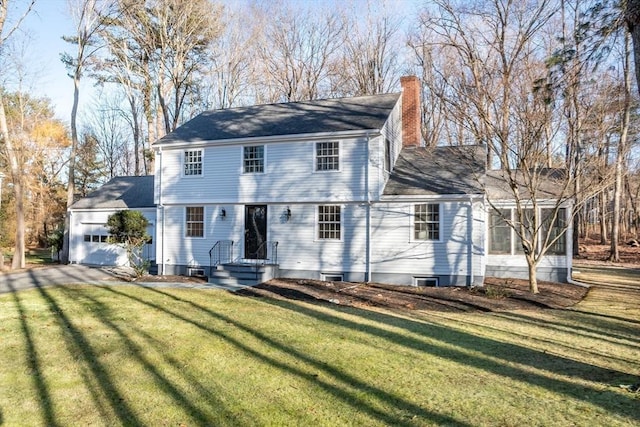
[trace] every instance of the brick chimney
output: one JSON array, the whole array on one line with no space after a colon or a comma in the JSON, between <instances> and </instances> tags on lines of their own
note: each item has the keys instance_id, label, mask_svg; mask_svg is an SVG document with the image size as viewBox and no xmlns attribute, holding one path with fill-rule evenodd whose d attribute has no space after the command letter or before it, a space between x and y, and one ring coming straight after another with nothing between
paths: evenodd
<instances>
[{"instance_id":1,"label":"brick chimney","mask_svg":"<svg viewBox=\"0 0 640 427\"><path fill-rule=\"evenodd\" d=\"M402 135L403 147L417 146L421 146L422 139L421 130L421 106L420 97L421 91L420 82L417 76L405 76L400 79L402 90Z\"/></svg>"}]
</instances>

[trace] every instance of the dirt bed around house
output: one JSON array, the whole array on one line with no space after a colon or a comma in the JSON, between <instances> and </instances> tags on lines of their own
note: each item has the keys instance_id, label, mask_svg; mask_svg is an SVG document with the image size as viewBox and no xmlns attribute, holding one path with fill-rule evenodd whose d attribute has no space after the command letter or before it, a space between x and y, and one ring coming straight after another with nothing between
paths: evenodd
<instances>
[{"instance_id":1,"label":"dirt bed around house","mask_svg":"<svg viewBox=\"0 0 640 427\"><path fill-rule=\"evenodd\" d=\"M484 287L475 288L457 287L418 287L389 285L373 283L326 282L313 280L289 279L274 279L254 287L235 292L247 296L298 300L364 308L375 307L410 310L425 310L457 312L482 311L486 312L520 310L554 309L570 307L583 299L589 289L580 286L548 282L539 282L539 294L535 295L528 292L528 282L524 280L487 278Z\"/></svg>"}]
</instances>

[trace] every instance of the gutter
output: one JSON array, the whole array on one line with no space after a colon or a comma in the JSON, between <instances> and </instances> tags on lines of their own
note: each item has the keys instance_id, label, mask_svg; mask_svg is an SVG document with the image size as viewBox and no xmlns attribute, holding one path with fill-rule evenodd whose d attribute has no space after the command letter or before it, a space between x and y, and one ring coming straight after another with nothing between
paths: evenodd
<instances>
[{"instance_id":1,"label":"gutter","mask_svg":"<svg viewBox=\"0 0 640 427\"><path fill-rule=\"evenodd\" d=\"M157 176L158 174L158 209L160 212L161 221L160 234L161 235L160 242L160 261L161 259L159 275L165 275L165 213L162 196L162 172L163 168L162 159L162 148L158 146L157 153L157 157L159 157ZM159 220L156 218L156 222Z\"/></svg>"},{"instance_id":2,"label":"gutter","mask_svg":"<svg viewBox=\"0 0 640 427\"><path fill-rule=\"evenodd\" d=\"M474 279L475 279L474 275L473 252L473 248L474 244L473 242L474 220L474 214L473 197L469 196L470 215L469 238L469 258L470 270L469 274L470 278L470 287L474 287Z\"/></svg>"},{"instance_id":3,"label":"gutter","mask_svg":"<svg viewBox=\"0 0 640 427\"><path fill-rule=\"evenodd\" d=\"M367 149L367 153L365 167L365 181L366 203L367 208L366 225L366 254L365 269L366 275L365 279L366 283L371 283L371 257L372 253L371 242L371 200L369 188L369 173L370 151L370 134L368 131L366 135L367 141L366 147Z\"/></svg>"}]
</instances>

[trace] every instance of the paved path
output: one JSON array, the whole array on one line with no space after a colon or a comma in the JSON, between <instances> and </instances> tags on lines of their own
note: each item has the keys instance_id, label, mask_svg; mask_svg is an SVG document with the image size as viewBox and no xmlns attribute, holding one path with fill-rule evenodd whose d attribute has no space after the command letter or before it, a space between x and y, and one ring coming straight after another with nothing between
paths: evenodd
<instances>
[{"instance_id":1,"label":"paved path","mask_svg":"<svg viewBox=\"0 0 640 427\"><path fill-rule=\"evenodd\" d=\"M131 282L118 280L117 268L109 267L92 267L75 264L73 265L56 265L36 268L10 273L0 273L0 294L39 287L69 284L91 284L114 285L134 285L148 287L168 287L187 288L237 290L244 287L232 286L221 286L209 284L174 282Z\"/></svg>"}]
</instances>

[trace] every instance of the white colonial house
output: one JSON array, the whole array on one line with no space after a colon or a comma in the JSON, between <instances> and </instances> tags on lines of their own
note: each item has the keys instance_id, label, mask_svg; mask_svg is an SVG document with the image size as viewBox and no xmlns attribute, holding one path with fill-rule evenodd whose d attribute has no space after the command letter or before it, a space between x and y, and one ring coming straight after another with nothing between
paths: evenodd
<instances>
[{"instance_id":1,"label":"white colonial house","mask_svg":"<svg viewBox=\"0 0 640 427\"><path fill-rule=\"evenodd\" d=\"M526 263L512 233L489 208L485 146L471 146L424 148L420 136L420 86L417 77L404 77L402 93L302 102L262 105L204 112L155 143L155 173L153 177L118 178L71 207L71 261L101 265L122 262L122 256L104 240L106 216L118 209L140 209L150 219L155 237L149 255L156 263L158 274L205 274L213 281L244 281L243 265L260 265L259 280L273 276L440 286L482 284L485 275L526 277ZM565 281L571 268L571 241L564 236L540 265L538 278ZM500 202L505 210L514 207L507 197ZM130 203L125 196L134 189L137 196Z\"/></svg>"}]
</instances>

